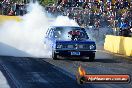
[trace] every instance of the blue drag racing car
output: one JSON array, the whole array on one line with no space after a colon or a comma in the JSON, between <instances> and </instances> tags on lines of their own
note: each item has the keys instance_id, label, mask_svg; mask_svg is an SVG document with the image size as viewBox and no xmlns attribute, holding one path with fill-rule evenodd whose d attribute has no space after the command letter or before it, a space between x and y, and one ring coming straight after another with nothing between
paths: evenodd
<instances>
[{"instance_id":1,"label":"blue drag racing car","mask_svg":"<svg viewBox=\"0 0 132 88\"><path fill-rule=\"evenodd\" d=\"M93 61L95 59L96 45L94 41L90 40L84 28L79 27L67 26L53 26L49 28L46 34L45 41L46 44L52 48L52 58L55 60L59 59L58 58L58 56L71 57L89 57L89 61Z\"/></svg>"}]
</instances>

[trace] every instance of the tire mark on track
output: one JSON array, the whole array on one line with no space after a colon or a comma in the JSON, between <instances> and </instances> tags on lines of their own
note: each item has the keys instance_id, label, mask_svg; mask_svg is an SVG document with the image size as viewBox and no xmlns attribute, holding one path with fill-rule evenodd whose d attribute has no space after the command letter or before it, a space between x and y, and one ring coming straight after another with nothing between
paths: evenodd
<instances>
[{"instance_id":1,"label":"tire mark on track","mask_svg":"<svg viewBox=\"0 0 132 88\"><path fill-rule=\"evenodd\" d=\"M8 82L11 88L23 88L21 86L15 78L12 73L10 73L7 67L0 61L0 64L2 68L2 71L7 79ZM9 83L9 81L10 81L10 82Z\"/></svg>"}]
</instances>

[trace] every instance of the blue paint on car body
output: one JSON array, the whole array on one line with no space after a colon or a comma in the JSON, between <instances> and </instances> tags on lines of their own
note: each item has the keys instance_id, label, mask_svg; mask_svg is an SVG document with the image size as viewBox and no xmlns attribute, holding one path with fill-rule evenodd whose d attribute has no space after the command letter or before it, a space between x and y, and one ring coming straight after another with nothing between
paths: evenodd
<instances>
[{"instance_id":1,"label":"blue paint on car body","mask_svg":"<svg viewBox=\"0 0 132 88\"><path fill-rule=\"evenodd\" d=\"M93 59L95 56L96 49L96 45L94 41L90 40L84 28L79 27L67 26L53 26L49 28L46 34L46 38L45 36L46 42L51 42L47 44L51 47L52 47L52 55L53 59L57 58L57 55L62 56L87 56L93 60ZM74 52L75 51L77 52Z\"/></svg>"}]
</instances>

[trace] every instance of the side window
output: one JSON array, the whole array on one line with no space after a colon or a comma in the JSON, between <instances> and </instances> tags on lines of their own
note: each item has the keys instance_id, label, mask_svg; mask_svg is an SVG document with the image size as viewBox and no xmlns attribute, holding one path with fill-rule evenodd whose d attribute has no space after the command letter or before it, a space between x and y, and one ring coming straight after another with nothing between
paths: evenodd
<instances>
[{"instance_id":1,"label":"side window","mask_svg":"<svg viewBox=\"0 0 132 88\"><path fill-rule=\"evenodd\" d=\"M50 29L49 27L46 33L46 37L48 37Z\"/></svg>"},{"instance_id":2,"label":"side window","mask_svg":"<svg viewBox=\"0 0 132 88\"><path fill-rule=\"evenodd\" d=\"M53 37L53 28L51 28L49 32L48 37L51 38Z\"/></svg>"}]
</instances>

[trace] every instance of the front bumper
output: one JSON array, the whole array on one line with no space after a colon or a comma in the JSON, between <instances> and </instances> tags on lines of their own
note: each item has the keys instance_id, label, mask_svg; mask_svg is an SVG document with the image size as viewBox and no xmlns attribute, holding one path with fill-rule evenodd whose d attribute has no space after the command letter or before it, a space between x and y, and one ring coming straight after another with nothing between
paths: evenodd
<instances>
[{"instance_id":1,"label":"front bumper","mask_svg":"<svg viewBox=\"0 0 132 88\"><path fill-rule=\"evenodd\" d=\"M54 51L56 55L63 56L64 56L68 57L66 56L70 57L75 56L73 57L78 57L87 56L88 57L94 54L95 54L96 50L80 50L82 51L78 50L56 50ZM77 55L71 55L71 52L79 52L81 54Z\"/></svg>"}]
</instances>

